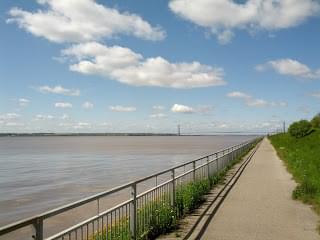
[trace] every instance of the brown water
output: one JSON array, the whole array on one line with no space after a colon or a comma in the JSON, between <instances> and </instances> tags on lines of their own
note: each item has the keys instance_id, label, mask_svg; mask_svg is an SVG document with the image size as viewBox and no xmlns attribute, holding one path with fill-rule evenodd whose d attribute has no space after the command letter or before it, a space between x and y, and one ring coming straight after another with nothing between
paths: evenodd
<instances>
[{"instance_id":1,"label":"brown water","mask_svg":"<svg viewBox=\"0 0 320 240\"><path fill-rule=\"evenodd\" d=\"M56 207L108 189L127 182L176 165L214 152L220 149L243 142L253 137L251 136L186 136L176 137L172 136L134 137L115 136L105 137L92 136L91 137L0 137L0 226Z\"/></svg>"}]
</instances>

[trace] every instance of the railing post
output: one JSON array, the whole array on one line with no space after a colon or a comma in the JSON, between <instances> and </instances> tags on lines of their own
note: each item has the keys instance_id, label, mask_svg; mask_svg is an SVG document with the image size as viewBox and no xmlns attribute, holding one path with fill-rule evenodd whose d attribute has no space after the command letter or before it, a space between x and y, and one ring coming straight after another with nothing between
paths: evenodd
<instances>
[{"instance_id":1,"label":"railing post","mask_svg":"<svg viewBox=\"0 0 320 240\"><path fill-rule=\"evenodd\" d=\"M35 232L36 232L35 236L32 237L36 240L43 240L43 219L41 218L37 218L35 223L34 224Z\"/></svg>"},{"instance_id":2,"label":"railing post","mask_svg":"<svg viewBox=\"0 0 320 240\"><path fill-rule=\"evenodd\" d=\"M131 239L136 240L137 238L137 197L136 199L137 194L136 183L133 183L131 186L131 195L132 199L130 213L130 225Z\"/></svg>"},{"instance_id":3,"label":"railing post","mask_svg":"<svg viewBox=\"0 0 320 240\"><path fill-rule=\"evenodd\" d=\"M100 198L98 198L97 201L97 214L99 217L100 213Z\"/></svg>"},{"instance_id":4,"label":"railing post","mask_svg":"<svg viewBox=\"0 0 320 240\"><path fill-rule=\"evenodd\" d=\"M193 181L195 182L196 178L196 173L195 175L196 167L196 162L194 161L192 162L193 166L192 165L193 169L193 175L192 173L193 177Z\"/></svg>"},{"instance_id":5,"label":"railing post","mask_svg":"<svg viewBox=\"0 0 320 240\"><path fill-rule=\"evenodd\" d=\"M231 150L231 160L233 163L234 159L234 147L232 147Z\"/></svg>"},{"instance_id":6,"label":"railing post","mask_svg":"<svg viewBox=\"0 0 320 240\"><path fill-rule=\"evenodd\" d=\"M234 151L234 154L235 158L238 158L239 154L238 154L241 150L242 146L240 144L239 147L238 145Z\"/></svg>"},{"instance_id":7,"label":"railing post","mask_svg":"<svg viewBox=\"0 0 320 240\"><path fill-rule=\"evenodd\" d=\"M209 180L210 175L210 171L209 162L209 157L208 155L206 159L207 165L207 177Z\"/></svg>"},{"instance_id":8,"label":"railing post","mask_svg":"<svg viewBox=\"0 0 320 240\"><path fill-rule=\"evenodd\" d=\"M100 198L97 198L97 216L101 215L100 214ZM97 232L99 232L100 224L100 219L98 216L97 223L98 221L97 226ZM102 225L102 231L103 229L103 223Z\"/></svg>"},{"instance_id":9,"label":"railing post","mask_svg":"<svg viewBox=\"0 0 320 240\"><path fill-rule=\"evenodd\" d=\"M216 162L217 172L219 172L219 160L218 153L215 153L216 157Z\"/></svg>"},{"instance_id":10,"label":"railing post","mask_svg":"<svg viewBox=\"0 0 320 240\"><path fill-rule=\"evenodd\" d=\"M225 164L225 150L223 150L223 154L222 163L222 168L224 168Z\"/></svg>"},{"instance_id":11,"label":"railing post","mask_svg":"<svg viewBox=\"0 0 320 240\"><path fill-rule=\"evenodd\" d=\"M171 181L172 179L171 188L171 205L174 209L176 205L175 194L175 171L173 168L171 171Z\"/></svg>"}]
</instances>

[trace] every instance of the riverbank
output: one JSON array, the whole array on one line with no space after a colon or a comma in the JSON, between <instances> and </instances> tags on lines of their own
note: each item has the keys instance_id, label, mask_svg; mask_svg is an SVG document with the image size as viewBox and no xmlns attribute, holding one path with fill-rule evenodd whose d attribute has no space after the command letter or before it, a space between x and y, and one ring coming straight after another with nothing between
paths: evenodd
<instances>
[{"instance_id":1,"label":"riverbank","mask_svg":"<svg viewBox=\"0 0 320 240\"><path fill-rule=\"evenodd\" d=\"M298 184L291 194L293 198L312 205L314 210L320 215L320 144L319 146L320 138L320 130L315 130L305 137L296 139L288 134L279 134L269 137L279 156L283 160L286 165L288 170L292 175L294 179Z\"/></svg>"}]
</instances>

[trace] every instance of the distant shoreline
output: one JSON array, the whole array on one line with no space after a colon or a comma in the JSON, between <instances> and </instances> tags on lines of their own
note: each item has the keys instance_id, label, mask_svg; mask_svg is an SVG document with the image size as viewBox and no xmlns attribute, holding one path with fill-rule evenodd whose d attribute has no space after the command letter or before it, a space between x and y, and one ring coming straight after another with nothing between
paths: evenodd
<instances>
[{"instance_id":1,"label":"distant shoreline","mask_svg":"<svg viewBox=\"0 0 320 240\"><path fill-rule=\"evenodd\" d=\"M0 137L4 137L11 136L9 137L24 136L177 136L177 134L170 134L164 133L164 134L144 133L0 133Z\"/></svg>"},{"instance_id":2,"label":"distant shoreline","mask_svg":"<svg viewBox=\"0 0 320 240\"><path fill-rule=\"evenodd\" d=\"M255 136L257 135L261 135L261 133L241 133L229 132L231 133L225 132L217 132L213 134L185 134L181 135L168 133L162 133L164 134L158 133L0 133L0 137L30 137L34 136L39 137L44 137L53 136L51 137L60 136L112 136L221 136L226 135L230 136L235 135L233 136L245 135L249 136L251 135Z\"/></svg>"}]
</instances>

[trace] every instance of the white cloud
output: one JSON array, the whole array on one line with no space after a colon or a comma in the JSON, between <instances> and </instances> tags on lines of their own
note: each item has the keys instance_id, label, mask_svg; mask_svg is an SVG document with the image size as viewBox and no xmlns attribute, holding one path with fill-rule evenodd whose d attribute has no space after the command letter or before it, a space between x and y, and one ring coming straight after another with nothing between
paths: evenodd
<instances>
[{"instance_id":1,"label":"white cloud","mask_svg":"<svg viewBox=\"0 0 320 240\"><path fill-rule=\"evenodd\" d=\"M72 108L72 104L67 102L58 102L53 105L57 108Z\"/></svg>"},{"instance_id":2,"label":"white cloud","mask_svg":"<svg viewBox=\"0 0 320 240\"><path fill-rule=\"evenodd\" d=\"M137 110L135 107L127 106L122 106L118 105L116 106L109 106L109 109L114 112L133 112Z\"/></svg>"},{"instance_id":3,"label":"white cloud","mask_svg":"<svg viewBox=\"0 0 320 240\"><path fill-rule=\"evenodd\" d=\"M235 29L246 30L250 32L260 30L273 31L293 27L298 25L304 21L309 17L320 14L320 5L318 1L312 0L248 0L243 3L240 3L233 0L199 0L195 1L189 0L171 0L168 5L172 11L179 16L195 24L209 29L213 34L217 35L220 42L225 43L229 42L233 36L233 32Z\"/></svg>"},{"instance_id":4,"label":"white cloud","mask_svg":"<svg viewBox=\"0 0 320 240\"><path fill-rule=\"evenodd\" d=\"M224 45L230 43L233 37L234 37L234 33L231 31L229 30L225 30L223 31L220 33L219 33L217 37L220 44Z\"/></svg>"},{"instance_id":5,"label":"white cloud","mask_svg":"<svg viewBox=\"0 0 320 240\"><path fill-rule=\"evenodd\" d=\"M37 2L43 7L34 12L26 11L16 7L9 11L10 18L6 21L9 23L17 23L19 27L36 36L45 38L51 41L60 43L65 42L82 42L96 40L113 37L121 34L132 35L136 37L148 40L160 40L165 38L166 32L159 27L154 27L144 20L138 15L126 12L121 13L117 10L97 3L93 0L38 0Z\"/></svg>"},{"instance_id":6,"label":"white cloud","mask_svg":"<svg viewBox=\"0 0 320 240\"><path fill-rule=\"evenodd\" d=\"M225 123L222 123L216 126L218 129L225 129L229 127L229 125Z\"/></svg>"},{"instance_id":7,"label":"white cloud","mask_svg":"<svg viewBox=\"0 0 320 240\"><path fill-rule=\"evenodd\" d=\"M184 105L179 104L175 104L171 107L171 111L175 113L197 113L206 114L211 112L212 110L212 106L202 105L196 107L192 107Z\"/></svg>"},{"instance_id":8,"label":"white cloud","mask_svg":"<svg viewBox=\"0 0 320 240\"><path fill-rule=\"evenodd\" d=\"M27 106L30 102L30 100L23 98L21 98L17 101L19 102L19 106L23 107Z\"/></svg>"},{"instance_id":9,"label":"white cloud","mask_svg":"<svg viewBox=\"0 0 320 240\"><path fill-rule=\"evenodd\" d=\"M153 118L163 118L167 117L167 115L163 113L156 113L152 114L148 117Z\"/></svg>"},{"instance_id":10,"label":"white cloud","mask_svg":"<svg viewBox=\"0 0 320 240\"><path fill-rule=\"evenodd\" d=\"M251 107L264 107L268 105L268 102L262 99L255 99L251 98L246 100L246 104Z\"/></svg>"},{"instance_id":11,"label":"white cloud","mask_svg":"<svg viewBox=\"0 0 320 240\"><path fill-rule=\"evenodd\" d=\"M23 127L24 125L24 123L20 122L20 115L16 113L5 113L0 115L0 125L8 127Z\"/></svg>"},{"instance_id":12,"label":"white cloud","mask_svg":"<svg viewBox=\"0 0 320 240\"><path fill-rule=\"evenodd\" d=\"M195 111L196 110L191 107L184 105L178 104L174 104L171 109L172 112L177 113L194 113Z\"/></svg>"},{"instance_id":13,"label":"white cloud","mask_svg":"<svg viewBox=\"0 0 320 240\"><path fill-rule=\"evenodd\" d=\"M36 121L40 121L51 120L55 118L51 115L47 115L37 114L34 119Z\"/></svg>"},{"instance_id":14,"label":"white cloud","mask_svg":"<svg viewBox=\"0 0 320 240\"><path fill-rule=\"evenodd\" d=\"M10 120L14 120L20 118L20 115L16 113L7 113L0 115L0 120L5 120L3 121Z\"/></svg>"},{"instance_id":15,"label":"white cloud","mask_svg":"<svg viewBox=\"0 0 320 240\"><path fill-rule=\"evenodd\" d=\"M153 113L148 116L151 118L166 118L167 116L168 115L162 112L165 110L165 107L161 105L156 105L152 107Z\"/></svg>"},{"instance_id":16,"label":"white cloud","mask_svg":"<svg viewBox=\"0 0 320 240\"><path fill-rule=\"evenodd\" d=\"M87 101L83 103L82 106L84 109L92 109L94 106L94 104L90 102Z\"/></svg>"},{"instance_id":17,"label":"white cloud","mask_svg":"<svg viewBox=\"0 0 320 240\"><path fill-rule=\"evenodd\" d=\"M320 91L318 91L310 93L310 96L317 98L320 98Z\"/></svg>"},{"instance_id":18,"label":"white cloud","mask_svg":"<svg viewBox=\"0 0 320 240\"><path fill-rule=\"evenodd\" d=\"M257 65L256 68L257 71L264 71L270 69L272 69L282 75L287 75L292 76L297 78L310 79L320 79L320 69L316 70L311 70L308 66L304 64L299 62L299 61L287 58L288 59L281 59L270 61L266 63L261 65Z\"/></svg>"},{"instance_id":19,"label":"white cloud","mask_svg":"<svg viewBox=\"0 0 320 240\"><path fill-rule=\"evenodd\" d=\"M80 90L76 89L68 89L63 87L59 85L58 85L54 87L45 86L41 86L36 89L42 93L51 93L64 95L69 96L79 96L80 94Z\"/></svg>"},{"instance_id":20,"label":"white cloud","mask_svg":"<svg viewBox=\"0 0 320 240\"><path fill-rule=\"evenodd\" d=\"M265 100L252 97L252 96L242 92L237 91L231 92L226 95L227 97L234 98L242 99L248 107L265 107L269 106L274 107L280 106L278 107L286 107L287 105L287 103L282 101L278 102L269 102Z\"/></svg>"},{"instance_id":21,"label":"white cloud","mask_svg":"<svg viewBox=\"0 0 320 240\"><path fill-rule=\"evenodd\" d=\"M76 123L73 127L75 129L82 129L91 128L91 124L86 122L80 122Z\"/></svg>"},{"instance_id":22,"label":"white cloud","mask_svg":"<svg viewBox=\"0 0 320 240\"><path fill-rule=\"evenodd\" d=\"M21 127L25 126L25 124L20 122L7 122L6 121L5 126L12 127Z\"/></svg>"},{"instance_id":23,"label":"white cloud","mask_svg":"<svg viewBox=\"0 0 320 240\"><path fill-rule=\"evenodd\" d=\"M83 74L98 75L127 84L137 86L152 86L178 88L190 88L225 85L223 69L200 64L199 62L194 62L188 63L186 62L172 63L161 57L149 58L145 58L141 55L132 51L131 49L118 46L109 47L95 42L78 44L63 50L62 55L71 59L71 60L78 61L70 66L70 70L78 72Z\"/></svg>"},{"instance_id":24,"label":"white cloud","mask_svg":"<svg viewBox=\"0 0 320 240\"><path fill-rule=\"evenodd\" d=\"M247 99L252 97L242 92L236 91L232 92L231 92L227 94L228 97L235 98L240 98Z\"/></svg>"},{"instance_id":25,"label":"white cloud","mask_svg":"<svg viewBox=\"0 0 320 240\"><path fill-rule=\"evenodd\" d=\"M151 108L155 111L162 111L166 108L164 106L160 105L156 105Z\"/></svg>"},{"instance_id":26,"label":"white cloud","mask_svg":"<svg viewBox=\"0 0 320 240\"><path fill-rule=\"evenodd\" d=\"M70 129L78 130L87 129L91 129L93 126L93 124L86 122L61 122L57 125L60 127Z\"/></svg>"}]
</instances>

